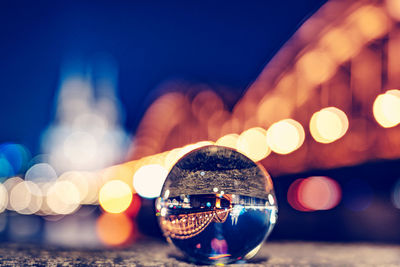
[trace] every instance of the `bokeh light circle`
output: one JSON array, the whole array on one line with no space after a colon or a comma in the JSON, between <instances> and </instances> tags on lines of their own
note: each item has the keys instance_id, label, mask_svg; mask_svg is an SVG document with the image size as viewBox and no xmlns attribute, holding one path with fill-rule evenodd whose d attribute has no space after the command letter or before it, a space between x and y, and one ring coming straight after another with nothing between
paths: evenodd
<instances>
[{"instance_id":1,"label":"bokeh light circle","mask_svg":"<svg viewBox=\"0 0 400 267\"><path fill-rule=\"evenodd\" d=\"M259 127L255 127L247 130L242 133L239 137L237 141L237 147L238 151L242 153L251 159L256 162L261 160L267 157L271 153L271 149L269 147L267 143L266 133L268 133L264 129Z\"/></svg>"},{"instance_id":2,"label":"bokeh light circle","mask_svg":"<svg viewBox=\"0 0 400 267\"><path fill-rule=\"evenodd\" d=\"M387 128L394 127L400 123L400 90L390 90L383 94L378 95L374 102L373 107L373 113L376 120L382 127Z\"/></svg>"},{"instance_id":3,"label":"bokeh light circle","mask_svg":"<svg viewBox=\"0 0 400 267\"><path fill-rule=\"evenodd\" d=\"M309 177L302 182L299 187L298 192L299 202L306 208L312 210L328 210L334 208L339 202L341 198L341 190L339 184L335 181L327 177Z\"/></svg>"},{"instance_id":4,"label":"bokeh light circle","mask_svg":"<svg viewBox=\"0 0 400 267\"><path fill-rule=\"evenodd\" d=\"M300 184L305 180L302 178L300 179L296 179L289 187L287 194L287 199L290 206L294 209L300 211L310 211L310 210L306 208L300 203L298 195L298 191Z\"/></svg>"},{"instance_id":5,"label":"bokeh light circle","mask_svg":"<svg viewBox=\"0 0 400 267\"><path fill-rule=\"evenodd\" d=\"M288 154L296 150L303 144L305 137L304 130L300 123L292 119L285 119L271 125L267 131L266 136L268 146L276 153L281 154Z\"/></svg>"},{"instance_id":6,"label":"bokeh light circle","mask_svg":"<svg viewBox=\"0 0 400 267\"><path fill-rule=\"evenodd\" d=\"M141 197L148 198L155 198L159 196L164 182L169 172L163 166L156 164L151 164L149 165L145 165L138 169L135 173L133 179L133 186L135 190Z\"/></svg>"},{"instance_id":7,"label":"bokeh light circle","mask_svg":"<svg viewBox=\"0 0 400 267\"><path fill-rule=\"evenodd\" d=\"M400 21L400 1L396 0L386 0L386 8L388 13L395 19L399 21Z\"/></svg>"},{"instance_id":8,"label":"bokeh light circle","mask_svg":"<svg viewBox=\"0 0 400 267\"><path fill-rule=\"evenodd\" d=\"M310 122L310 132L313 137L317 142L324 143L330 143L335 141L339 139L344 136L347 131L349 126L349 122L347 117L345 113L339 109L335 107L328 107L320 110L312 115Z\"/></svg>"},{"instance_id":9,"label":"bokeh light circle","mask_svg":"<svg viewBox=\"0 0 400 267\"><path fill-rule=\"evenodd\" d=\"M36 183L43 182L48 182L56 179L58 177L57 176L56 172L52 166L47 163L38 163L29 168L25 175L25 180L31 181Z\"/></svg>"},{"instance_id":10,"label":"bokeh light circle","mask_svg":"<svg viewBox=\"0 0 400 267\"><path fill-rule=\"evenodd\" d=\"M93 187L89 188L88 176L87 178L84 173L79 172L75 171L64 172L59 178L58 181L68 181L74 184L78 190L79 191L79 195L80 203L84 204L89 194L89 190L96 190Z\"/></svg>"},{"instance_id":11,"label":"bokeh light circle","mask_svg":"<svg viewBox=\"0 0 400 267\"><path fill-rule=\"evenodd\" d=\"M9 199L11 208L17 212L21 214L32 214L40 210L43 201L42 198L42 194L41 190L38 185L30 181L23 181L14 186L11 191Z\"/></svg>"},{"instance_id":12,"label":"bokeh light circle","mask_svg":"<svg viewBox=\"0 0 400 267\"><path fill-rule=\"evenodd\" d=\"M6 187L2 184L0 184L0 213L4 211L6 209L8 202L8 193Z\"/></svg>"},{"instance_id":13,"label":"bokeh light circle","mask_svg":"<svg viewBox=\"0 0 400 267\"><path fill-rule=\"evenodd\" d=\"M69 214L77 210L80 204L80 194L78 189L73 183L69 181L62 180L54 183L49 187L47 194L47 200L46 198L47 205L53 213L58 214Z\"/></svg>"},{"instance_id":14,"label":"bokeh light circle","mask_svg":"<svg viewBox=\"0 0 400 267\"><path fill-rule=\"evenodd\" d=\"M333 208L337 206L341 199L341 189L339 185L336 181L332 179L327 177L317 176L313 176L305 179L298 179L293 182L290 186L288 192L288 201L291 206L295 209L301 211L305 211L328 210Z\"/></svg>"},{"instance_id":15,"label":"bokeh light circle","mask_svg":"<svg viewBox=\"0 0 400 267\"><path fill-rule=\"evenodd\" d=\"M235 149L237 149L237 143L239 136L240 135L236 134L232 133L232 134L225 135L218 139L215 144L221 146L229 147Z\"/></svg>"},{"instance_id":16,"label":"bokeh light circle","mask_svg":"<svg viewBox=\"0 0 400 267\"><path fill-rule=\"evenodd\" d=\"M125 214L121 213L121 214L104 213L97 219L96 226L96 230L100 240L106 245L111 246L117 246L122 245L128 241L132 235L133 229L133 225L131 221Z\"/></svg>"},{"instance_id":17,"label":"bokeh light circle","mask_svg":"<svg viewBox=\"0 0 400 267\"><path fill-rule=\"evenodd\" d=\"M104 184L100 190L99 195L99 202L101 206L106 212L113 213L119 213L123 212L128 208L131 203L132 199L132 191L129 186L129 185L119 180L113 180Z\"/></svg>"}]
</instances>

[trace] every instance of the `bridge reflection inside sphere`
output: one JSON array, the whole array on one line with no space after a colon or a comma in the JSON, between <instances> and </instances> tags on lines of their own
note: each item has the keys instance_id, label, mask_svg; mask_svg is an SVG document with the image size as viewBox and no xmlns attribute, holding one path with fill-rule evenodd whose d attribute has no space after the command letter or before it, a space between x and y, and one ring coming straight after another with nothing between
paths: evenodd
<instances>
[{"instance_id":1,"label":"bridge reflection inside sphere","mask_svg":"<svg viewBox=\"0 0 400 267\"><path fill-rule=\"evenodd\" d=\"M211 264L232 262L253 256L272 229L277 219L277 210L276 201L271 180L267 173L255 163L243 155L229 148L214 146L207 146L191 152L178 161L172 169L166 180L160 197L157 202L157 212L161 228L168 239L194 262Z\"/></svg>"}]
</instances>

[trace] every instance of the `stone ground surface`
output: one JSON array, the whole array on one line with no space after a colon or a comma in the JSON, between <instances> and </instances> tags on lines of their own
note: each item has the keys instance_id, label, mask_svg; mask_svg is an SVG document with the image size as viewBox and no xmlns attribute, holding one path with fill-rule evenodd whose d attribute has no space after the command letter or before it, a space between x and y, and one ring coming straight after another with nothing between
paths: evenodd
<instances>
[{"instance_id":1,"label":"stone ground surface","mask_svg":"<svg viewBox=\"0 0 400 267\"><path fill-rule=\"evenodd\" d=\"M175 249L159 241L142 241L129 248L118 250L104 249L100 250L66 249L25 244L0 244L0 266L7 266L121 266L196 266L186 261ZM247 263L239 263L231 266L400 266L400 245L386 245L362 243L343 244L335 243L289 242L270 242L265 244L254 258Z\"/></svg>"}]
</instances>

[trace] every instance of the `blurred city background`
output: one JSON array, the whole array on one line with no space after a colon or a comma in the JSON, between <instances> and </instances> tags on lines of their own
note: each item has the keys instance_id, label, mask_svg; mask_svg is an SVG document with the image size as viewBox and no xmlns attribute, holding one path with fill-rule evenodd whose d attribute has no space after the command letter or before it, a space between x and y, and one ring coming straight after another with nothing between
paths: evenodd
<instances>
[{"instance_id":1,"label":"blurred city background","mask_svg":"<svg viewBox=\"0 0 400 267\"><path fill-rule=\"evenodd\" d=\"M154 202L170 169L180 157L198 147L213 144L231 147L263 165L273 178L279 207L278 223L270 238L276 240L363 241L400 242L400 74L400 0L283 1L221 2L153 1L134 2L112 1L40 1L3 1L0 6L0 242L29 242L78 247L128 246L147 236L162 238L156 219Z\"/></svg>"}]
</instances>

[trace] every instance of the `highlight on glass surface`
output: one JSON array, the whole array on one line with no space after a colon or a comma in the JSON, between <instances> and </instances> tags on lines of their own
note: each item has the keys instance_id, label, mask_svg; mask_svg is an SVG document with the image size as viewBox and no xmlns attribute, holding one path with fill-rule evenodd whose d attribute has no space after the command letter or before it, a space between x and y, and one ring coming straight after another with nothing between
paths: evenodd
<instances>
[{"instance_id":1,"label":"highlight on glass surface","mask_svg":"<svg viewBox=\"0 0 400 267\"><path fill-rule=\"evenodd\" d=\"M267 237L275 225L277 218L277 205L272 182L268 174L263 169L241 153L226 147L216 146L208 146L192 151L179 160L168 175L156 204L156 210L160 226L165 236L193 262L211 264L234 262L254 255L254 251Z\"/></svg>"}]
</instances>

